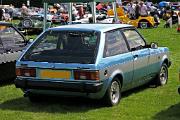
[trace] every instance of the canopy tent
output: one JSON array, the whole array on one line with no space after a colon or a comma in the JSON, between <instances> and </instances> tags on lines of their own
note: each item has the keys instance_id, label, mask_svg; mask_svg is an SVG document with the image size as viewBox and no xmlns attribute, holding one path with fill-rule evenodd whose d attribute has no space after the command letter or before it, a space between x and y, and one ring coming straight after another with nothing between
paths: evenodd
<instances>
[{"instance_id":1,"label":"canopy tent","mask_svg":"<svg viewBox=\"0 0 180 120\"><path fill-rule=\"evenodd\" d=\"M168 2L164 1L162 1L159 3L159 7L164 7L168 6Z\"/></svg>"},{"instance_id":2,"label":"canopy tent","mask_svg":"<svg viewBox=\"0 0 180 120\"><path fill-rule=\"evenodd\" d=\"M93 23L96 23L96 2L112 2L114 3L113 6L114 11L115 15L114 13L115 20L118 20L116 9L116 0L43 0L44 4L44 12L45 10L44 15L44 29L43 27L44 31L46 28L46 24L47 18L46 20L47 13L47 9L48 3L69 3L68 11L69 17L69 22L72 23L72 3L76 3L81 2L82 4L82 2L84 3L91 2L92 6L92 13L93 19Z\"/></svg>"}]
</instances>

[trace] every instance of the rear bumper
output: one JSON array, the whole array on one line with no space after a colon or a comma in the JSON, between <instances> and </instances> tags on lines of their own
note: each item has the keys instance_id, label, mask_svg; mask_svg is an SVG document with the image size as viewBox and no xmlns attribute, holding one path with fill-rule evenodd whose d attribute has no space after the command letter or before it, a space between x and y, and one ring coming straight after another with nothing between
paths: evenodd
<instances>
[{"instance_id":1,"label":"rear bumper","mask_svg":"<svg viewBox=\"0 0 180 120\"><path fill-rule=\"evenodd\" d=\"M23 79L17 78L15 81L15 86L18 88L27 89L31 89L48 90L65 91L79 92L88 93L95 93L99 92L102 88L103 86L103 82L94 83L80 82L61 81L47 81L33 80Z\"/></svg>"}]
</instances>

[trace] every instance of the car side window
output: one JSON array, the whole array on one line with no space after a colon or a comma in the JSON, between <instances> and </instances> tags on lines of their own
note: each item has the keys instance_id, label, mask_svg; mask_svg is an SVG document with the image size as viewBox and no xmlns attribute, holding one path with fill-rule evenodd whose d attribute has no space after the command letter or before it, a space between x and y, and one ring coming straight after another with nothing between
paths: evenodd
<instances>
[{"instance_id":1,"label":"car side window","mask_svg":"<svg viewBox=\"0 0 180 120\"><path fill-rule=\"evenodd\" d=\"M145 42L136 30L126 30L123 32L128 42L130 49L141 47L144 47L145 46Z\"/></svg>"},{"instance_id":2,"label":"car side window","mask_svg":"<svg viewBox=\"0 0 180 120\"><path fill-rule=\"evenodd\" d=\"M16 51L21 50L25 47L25 43L24 39L14 28L6 26L4 26L4 28L0 30L1 38L1 42L3 45L6 51L7 50Z\"/></svg>"},{"instance_id":3,"label":"car side window","mask_svg":"<svg viewBox=\"0 0 180 120\"><path fill-rule=\"evenodd\" d=\"M105 46L104 53L104 57L115 56L113 55L121 54L129 51L128 50L128 49L125 41L120 31L121 30L117 30L115 31L111 31L106 33L105 38Z\"/></svg>"}]
</instances>

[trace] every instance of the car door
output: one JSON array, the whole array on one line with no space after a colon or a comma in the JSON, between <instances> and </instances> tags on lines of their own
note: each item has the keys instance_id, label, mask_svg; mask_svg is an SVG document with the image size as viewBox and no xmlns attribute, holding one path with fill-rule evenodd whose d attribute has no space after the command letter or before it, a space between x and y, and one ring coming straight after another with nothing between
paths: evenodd
<instances>
[{"instance_id":1,"label":"car door","mask_svg":"<svg viewBox=\"0 0 180 120\"><path fill-rule=\"evenodd\" d=\"M133 64L133 70L134 68L133 77L133 86L137 86L142 84L146 82L147 77L149 73L148 66L149 68L149 62L150 52L149 48L146 48L146 43L140 34L134 29L127 29L123 31L124 34L129 45L129 46L131 53L132 54L134 59Z\"/></svg>"},{"instance_id":2,"label":"car door","mask_svg":"<svg viewBox=\"0 0 180 120\"><path fill-rule=\"evenodd\" d=\"M2 36L1 34L1 39L4 49L5 56L6 60L6 62L10 62L14 61L19 57L26 45L25 43L25 39L23 37L16 29L12 27L6 26L6 30L5 28L2 32L1 30Z\"/></svg>"},{"instance_id":3,"label":"car door","mask_svg":"<svg viewBox=\"0 0 180 120\"><path fill-rule=\"evenodd\" d=\"M101 62L102 62L102 66L106 65L105 66L105 71L106 69L108 73L110 73L105 77L111 77L109 75L116 75L118 73L119 75L119 73L123 75L123 84L122 89L123 91L131 88L132 84L133 72L133 57L131 53L130 53L128 49L127 44L120 29L116 29L118 30L109 31L105 33L105 41L103 58Z\"/></svg>"}]
</instances>

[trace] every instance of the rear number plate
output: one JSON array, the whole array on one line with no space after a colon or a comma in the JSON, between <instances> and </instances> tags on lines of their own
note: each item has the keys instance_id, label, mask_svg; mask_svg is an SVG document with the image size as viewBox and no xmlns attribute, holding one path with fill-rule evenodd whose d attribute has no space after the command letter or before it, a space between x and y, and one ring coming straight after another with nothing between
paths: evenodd
<instances>
[{"instance_id":1,"label":"rear number plate","mask_svg":"<svg viewBox=\"0 0 180 120\"><path fill-rule=\"evenodd\" d=\"M45 70L40 70L40 78L45 79L70 79L71 75L71 72L67 70L51 70L47 69Z\"/></svg>"}]
</instances>

